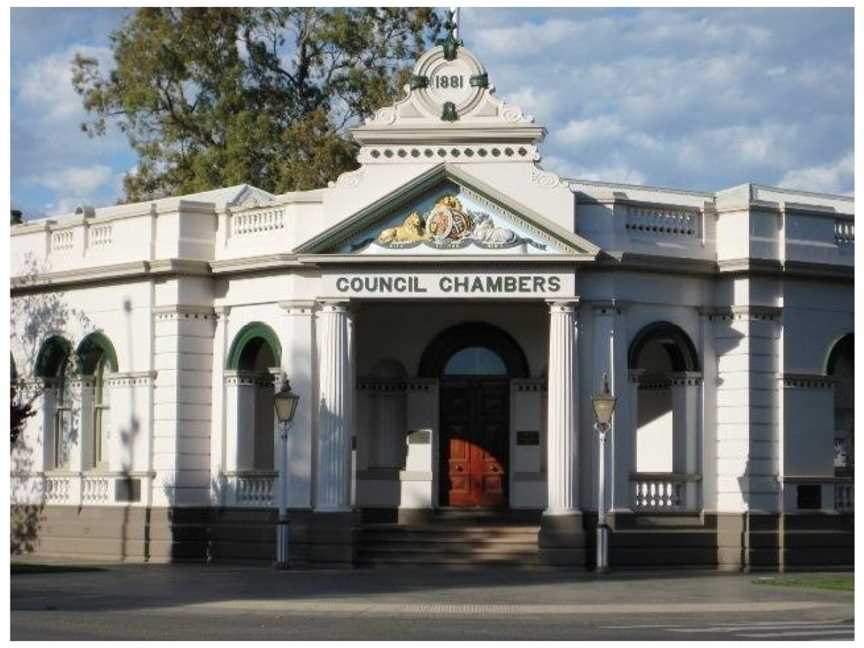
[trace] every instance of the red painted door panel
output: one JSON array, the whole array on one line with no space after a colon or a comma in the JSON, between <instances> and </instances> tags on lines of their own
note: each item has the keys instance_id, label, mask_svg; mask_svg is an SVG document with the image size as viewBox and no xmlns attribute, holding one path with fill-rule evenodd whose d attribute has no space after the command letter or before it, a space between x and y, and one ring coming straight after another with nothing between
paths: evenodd
<instances>
[{"instance_id":1,"label":"red painted door panel","mask_svg":"<svg viewBox=\"0 0 864 648\"><path fill-rule=\"evenodd\" d=\"M441 420L442 434L441 457L442 504L457 507L497 507L507 505L507 463L509 416L508 381L499 379L459 379L441 380Z\"/></svg>"}]
</instances>

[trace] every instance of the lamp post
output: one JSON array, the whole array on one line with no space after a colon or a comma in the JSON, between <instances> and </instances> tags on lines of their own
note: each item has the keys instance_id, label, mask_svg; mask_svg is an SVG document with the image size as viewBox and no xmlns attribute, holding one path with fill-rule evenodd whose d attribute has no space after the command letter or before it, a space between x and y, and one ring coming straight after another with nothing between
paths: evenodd
<instances>
[{"instance_id":1,"label":"lamp post","mask_svg":"<svg viewBox=\"0 0 864 648\"><path fill-rule=\"evenodd\" d=\"M278 500L279 514L277 529L277 557L275 566L280 569L287 569L289 565L289 536L286 487L287 481L287 439L290 426L293 420L300 397L291 390L289 381L285 379L280 389L274 396L274 409L279 425L280 441L280 455L278 472L279 476L279 496Z\"/></svg>"},{"instance_id":2,"label":"lamp post","mask_svg":"<svg viewBox=\"0 0 864 648\"><path fill-rule=\"evenodd\" d=\"M616 402L616 397L612 395L609 388L608 375L603 373L603 391L592 395L592 402L595 420L594 427L599 437L599 452L598 475L599 480L598 497L597 550L597 572L605 572L609 571L608 560L608 529L606 516L605 495L605 451L606 437L611 428L611 424Z\"/></svg>"}]
</instances>

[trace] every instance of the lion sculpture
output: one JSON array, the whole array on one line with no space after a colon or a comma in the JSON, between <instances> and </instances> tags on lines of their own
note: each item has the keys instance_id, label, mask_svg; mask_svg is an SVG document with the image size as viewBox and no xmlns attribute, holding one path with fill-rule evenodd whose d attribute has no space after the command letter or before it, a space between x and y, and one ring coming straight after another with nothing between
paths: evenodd
<instances>
[{"instance_id":1,"label":"lion sculpture","mask_svg":"<svg viewBox=\"0 0 864 648\"><path fill-rule=\"evenodd\" d=\"M399 226L382 230L375 241L382 245L389 245L395 243L404 243L421 241L429 239L429 235L426 233L424 219L416 212L412 212Z\"/></svg>"}]
</instances>

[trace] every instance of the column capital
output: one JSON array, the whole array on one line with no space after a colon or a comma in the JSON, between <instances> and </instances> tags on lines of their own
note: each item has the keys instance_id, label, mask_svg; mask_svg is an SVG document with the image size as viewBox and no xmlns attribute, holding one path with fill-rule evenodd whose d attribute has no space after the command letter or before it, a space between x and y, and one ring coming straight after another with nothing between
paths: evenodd
<instances>
[{"instance_id":1,"label":"column capital","mask_svg":"<svg viewBox=\"0 0 864 648\"><path fill-rule=\"evenodd\" d=\"M574 313L580 304L580 300L577 296L576 298L562 299L547 299L546 301L549 305L550 313L554 314L557 313Z\"/></svg>"},{"instance_id":2,"label":"column capital","mask_svg":"<svg viewBox=\"0 0 864 648\"><path fill-rule=\"evenodd\" d=\"M702 384L702 372L685 371L683 372L675 372L670 375L673 386L687 386L685 385L694 386Z\"/></svg>"},{"instance_id":3,"label":"column capital","mask_svg":"<svg viewBox=\"0 0 864 648\"><path fill-rule=\"evenodd\" d=\"M281 309L285 310L287 315L306 315L308 316L314 314L317 307L317 302L314 300L285 300L278 303L278 304Z\"/></svg>"},{"instance_id":4,"label":"column capital","mask_svg":"<svg viewBox=\"0 0 864 648\"><path fill-rule=\"evenodd\" d=\"M642 377L646 372L646 370L637 368L638 369L629 369L628 374L628 378L629 382L634 383L639 383Z\"/></svg>"},{"instance_id":5,"label":"column capital","mask_svg":"<svg viewBox=\"0 0 864 648\"><path fill-rule=\"evenodd\" d=\"M213 310L214 310L215 314L218 319L226 319L229 317L232 307L228 305L224 305L220 306L215 306Z\"/></svg>"},{"instance_id":6,"label":"column capital","mask_svg":"<svg viewBox=\"0 0 864 648\"><path fill-rule=\"evenodd\" d=\"M275 390L278 391L281 387L283 383L287 378L286 374L281 367L272 367L268 370Z\"/></svg>"},{"instance_id":7,"label":"column capital","mask_svg":"<svg viewBox=\"0 0 864 648\"><path fill-rule=\"evenodd\" d=\"M349 299L343 298L317 298L316 303L322 313L350 313L351 309L351 303Z\"/></svg>"},{"instance_id":8,"label":"column capital","mask_svg":"<svg viewBox=\"0 0 864 648\"><path fill-rule=\"evenodd\" d=\"M628 301L612 298L613 299L599 300L594 300L586 301L587 306L588 305L598 314L614 313L619 314L629 308L630 302Z\"/></svg>"}]
</instances>

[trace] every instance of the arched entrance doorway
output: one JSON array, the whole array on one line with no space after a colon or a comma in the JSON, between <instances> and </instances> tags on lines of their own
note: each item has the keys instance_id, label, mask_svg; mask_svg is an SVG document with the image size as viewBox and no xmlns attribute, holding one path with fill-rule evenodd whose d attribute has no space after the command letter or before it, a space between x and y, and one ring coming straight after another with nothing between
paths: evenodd
<instances>
[{"instance_id":1,"label":"arched entrance doorway","mask_svg":"<svg viewBox=\"0 0 864 648\"><path fill-rule=\"evenodd\" d=\"M442 506L463 507L507 507L509 493L509 379L528 377L529 373L525 356L518 344L503 330L485 323L466 323L449 328L437 336L422 355L419 372L422 377L439 377L439 501Z\"/></svg>"}]
</instances>

